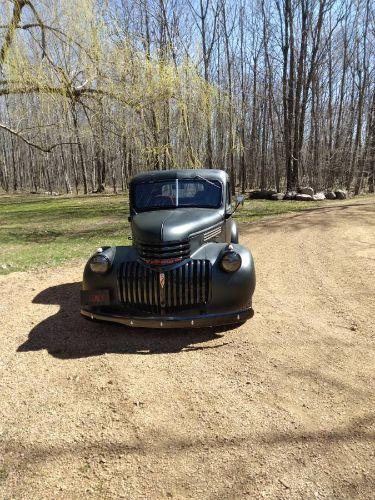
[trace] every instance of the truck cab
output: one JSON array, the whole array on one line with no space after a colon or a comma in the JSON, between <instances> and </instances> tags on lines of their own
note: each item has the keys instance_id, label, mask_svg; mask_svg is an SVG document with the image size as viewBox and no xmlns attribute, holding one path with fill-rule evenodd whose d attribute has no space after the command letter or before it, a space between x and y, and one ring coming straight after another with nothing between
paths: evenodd
<instances>
[{"instance_id":1,"label":"truck cab","mask_svg":"<svg viewBox=\"0 0 375 500\"><path fill-rule=\"evenodd\" d=\"M163 243L165 247L162 254L147 256L157 258L178 258L184 256L184 249L180 248L181 256L171 248L175 245L179 246L189 244L191 253L209 241L216 242L238 243L237 227L233 219L233 208L231 203L229 179L225 172L218 170L177 170L171 171L155 172L136 176L130 183L130 219L134 244L138 247L141 255L147 254L144 247L149 249L152 244L158 245Z\"/></svg>"}]
</instances>

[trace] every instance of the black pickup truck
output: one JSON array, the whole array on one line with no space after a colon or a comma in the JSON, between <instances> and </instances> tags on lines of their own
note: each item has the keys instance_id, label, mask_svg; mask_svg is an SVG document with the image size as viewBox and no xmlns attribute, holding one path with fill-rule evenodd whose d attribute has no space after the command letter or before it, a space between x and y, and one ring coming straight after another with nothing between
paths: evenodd
<instances>
[{"instance_id":1,"label":"black pickup truck","mask_svg":"<svg viewBox=\"0 0 375 500\"><path fill-rule=\"evenodd\" d=\"M130 183L130 220L133 242L133 246L101 247L89 260L84 271L81 295L81 314L90 319L116 322L135 327L166 328L186 328L241 323L253 316L252 299L255 287L255 270L252 256L249 250L238 244L238 231L232 214L244 198L238 197L236 207L232 206L230 182L227 173L221 170L187 169L149 172L135 176Z\"/></svg>"}]
</instances>

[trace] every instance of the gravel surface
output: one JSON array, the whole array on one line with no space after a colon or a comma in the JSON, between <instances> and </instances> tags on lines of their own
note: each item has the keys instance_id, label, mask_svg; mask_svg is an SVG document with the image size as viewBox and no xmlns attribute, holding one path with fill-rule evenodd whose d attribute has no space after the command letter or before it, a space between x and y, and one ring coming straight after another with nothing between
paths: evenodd
<instances>
[{"instance_id":1,"label":"gravel surface","mask_svg":"<svg viewBox=\"0 0 375 500\"><path fill-rule=\"evenodd\" d=\"M255 317L240 327L225 331L213 330L156 332L88 322L79 316L79 285L83 265L0 277L1 348L0 359L0 499L111 498L144 499L174 498L219 499L252 498L375 498L375 356L374 352L375 286L375 201L365 201L335 206L241 226L242 242L253 250L257 272L257 289L254 299Z\"/></svg>"}]
</instances>

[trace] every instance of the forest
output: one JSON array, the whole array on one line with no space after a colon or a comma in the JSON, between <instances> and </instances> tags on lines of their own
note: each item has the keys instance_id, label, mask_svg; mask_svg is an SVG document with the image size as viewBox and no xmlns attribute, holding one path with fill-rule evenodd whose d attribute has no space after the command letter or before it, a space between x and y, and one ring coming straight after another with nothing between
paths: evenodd
<instances>
[{"instance_id":1,"label":"forest","mask_svg":"<svg viewBox=\"0 0 375 500\"><path fill-rule=\"evenodd\" d=\"M126 191L130 176L145 170L181 168L220 168L229 172L234 190L244 192L255 188L285 191L308 185L316 189L344 188L355 193L375 191L375 4L369 0L116 0L1 0L0 16L0 188L5 193L93 193Z\"/></svg>"}]
</instances>

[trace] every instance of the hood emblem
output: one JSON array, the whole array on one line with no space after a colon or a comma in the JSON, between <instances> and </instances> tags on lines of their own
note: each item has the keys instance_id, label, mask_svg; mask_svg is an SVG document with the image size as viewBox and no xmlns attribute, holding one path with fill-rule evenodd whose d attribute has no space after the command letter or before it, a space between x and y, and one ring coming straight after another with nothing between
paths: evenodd
<instances>
[{"instance_id":1,"label":"hood emblem","mask_svg":"<svg viewBox=\"0 0 375 500\"><path fill-rule=\"evenodd\" d=\"M161 288L163 289L165 285L165 275L164 273L160 273L159 276L159 280Z\"/></svg>"}]
</instances>

